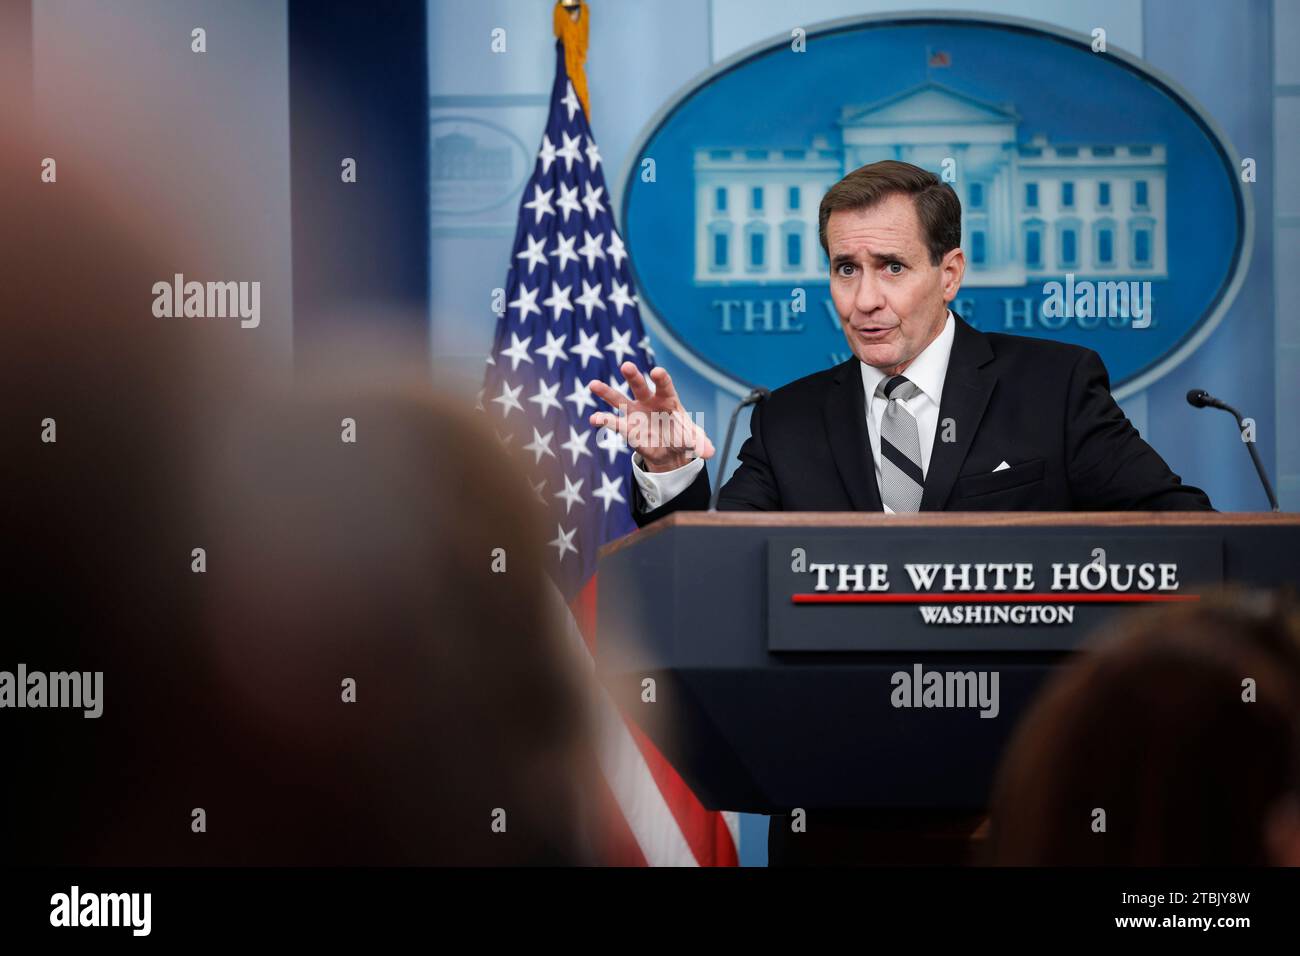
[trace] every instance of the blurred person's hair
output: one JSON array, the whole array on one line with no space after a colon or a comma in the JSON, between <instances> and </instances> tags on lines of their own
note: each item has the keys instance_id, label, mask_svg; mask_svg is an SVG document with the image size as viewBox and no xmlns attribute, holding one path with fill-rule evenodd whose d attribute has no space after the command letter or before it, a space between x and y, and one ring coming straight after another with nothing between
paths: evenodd
<instances>
[{"instance_id":1,"label":"blurred person's hair","mask_svg":"<svg viewBox=\"0 0 1300 956\"><path fill-rule=\"evenodd\" d=\"M39 182L42 135L8 122L0 132L5 227L0 236L6 280L0 290L0 399L4 400L6 627L0 670L104 671L103 715L24 708L0 713L0 749L10 770L0 791L0 852L9 862L122 864L257 863L550 863L584 861L582 792L592 769L578 679L553 620L531 488L511 471L489 433L421 381L391 383L392 365L374 365L340 383L285 393L262 378L257 336L230 323L153 317L151 286L193 265L175 261L181 236L161 235L111 197L116 185L85 163L53 185ZM341 442L342 416L358 420L358 442ZM195 547L207 549L206 573L190 570ZM191 832L193 808L205 809L207 833ZM492 551L506 551L508 572L492 573ZM342 702L343 679L356 680L356 703ZM57 442L42 442L45 419L55 420ZM491 830L496 808L505 811L506 833Z\"/></svg>"},{"instance_id":2,"label":"blurred person's hair","mask_svg":"<svg viewBox=\"0 0 1300 956\"><path fill-rule=\"evenodd\" d=\"M208 464L213 570L205 622L211 629L210 652L223 685L240 689L243 721L267 729L258 757L237 768L254 786L235 788L210 778L206 785L235 799L240 817L258 832L254 847L273 847L285 862L564 863L587 862L587 798L595 769L583 702L581 648L567 646L556 622L561 602L545 574L544 540L532 490L475 414L416 385L352 390L300 385L268 409L244 402ZM356 681L356 703L341 703L343 679ZM355 421L356 443L341 441L343 419ZM493 812L500 810L505 833L493 832Z\"/></svg>"},{"instance_id":3,"label":"blurred person's hair","mask_svg":"<svg viewBox=\"0 0 1300 956\"><path fill-rule=\"evenodd\" d=\"M1087 648L1050 681L1019 725L999 769L992 800L987 863L1014 865L1245 865L1270 863L1267 832L1271 815L1296 793L1300 696L1300 620L1290 599L1264 593L1242 592L1130 617ZM1105 832L1094 831L1094 811L1104 810ZM1255 701L1246 701L1246 679L1254 682Z\"/></svg>"}]
</instances>

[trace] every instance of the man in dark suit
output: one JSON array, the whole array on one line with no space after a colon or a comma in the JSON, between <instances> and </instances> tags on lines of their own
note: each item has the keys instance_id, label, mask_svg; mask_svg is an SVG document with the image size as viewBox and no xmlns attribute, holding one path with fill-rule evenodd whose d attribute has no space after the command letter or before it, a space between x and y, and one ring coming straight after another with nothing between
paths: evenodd
<instances>
[{"instance_id":1,"label":"man in dark suit","mask_svg":"<svg viewBox=\"0 0 1300 956\"><path fill-rule=\"evenodd\" d=\"M1010 335L981 333L952 313L953 341L928 463L923 476L918 511L1206 510L1211 506L1203 491L1182 484L1134 428L1110 396L1106 370L1095 352L1074 346ZM883 510L867 417L865 389L857 357L778 389L752 414L751 435L740 452L742 464L720 494L719 509L822 511ZM710 487L704 467L684 491L650 510L637 510L636 520L643 525L675 510L707 508Z\"/></svg>"},{"instance_id":2,"label":"man in dark suit","mask_svg":"<svg viewBox=\"0 0 1300 956\"><path fill-rule=\"evenodd\" d=\"M1045 340L976 331L948 308L964 278L960 203L953 189L931 173L906 163L886 160L856 169L825 193L819 212L820 239L830 261L830 289L853 359L779 388L751 414L751 434L740 451L741 465L720 492L719 509L826 511L1212 510L1206 494L1182 482L1138 433L1112 398L1105 366L1092 350ZM633 515L640 526L677 510L707 508L710 484L703 462L715 452L708 437L683 409L665 369L655 367L646 378L629 362L622 367L629 395L596 381L589 388L620 413L594 412L590 422L619 431L633 449ZM775 849L779 818L773 819L771 840Z\"/></svg>"}]
</instances>

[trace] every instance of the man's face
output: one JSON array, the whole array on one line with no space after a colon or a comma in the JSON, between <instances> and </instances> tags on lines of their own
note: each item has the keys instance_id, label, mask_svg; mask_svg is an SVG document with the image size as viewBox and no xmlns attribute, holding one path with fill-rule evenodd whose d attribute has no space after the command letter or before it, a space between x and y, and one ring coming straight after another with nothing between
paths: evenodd
<instances>
[{"instance_id":1,"label":"man's face","mask_svg":"<svg viewBox=\"0 0 1300 956\"><path fill-rule=\"evenodd\" d=\"M964 272L964 257L960 248L948 251L939 265L932 265L912 197L896 193L867 209L833 211L827 223L831 294L851 351L863 362L892 375L901 373L942 331L948 304L956 295Z\"/></svg>"}]
</instances>

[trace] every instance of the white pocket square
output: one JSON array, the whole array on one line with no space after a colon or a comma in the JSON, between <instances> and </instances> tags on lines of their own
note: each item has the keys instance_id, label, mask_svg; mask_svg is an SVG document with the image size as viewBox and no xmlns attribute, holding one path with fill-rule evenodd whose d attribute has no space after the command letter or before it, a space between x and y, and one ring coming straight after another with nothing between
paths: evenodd
<instances>
[{"instance_id":1,"label":"white pocket square","mask_svg":"<svg viewBox=\"0 0 1300 956\"><path fill-rule=\"evenodd\" d=\"M1009 464L1004 460L992 471L997 472L1008 469L1010 468Z\"/></svg>"}]
</instances>

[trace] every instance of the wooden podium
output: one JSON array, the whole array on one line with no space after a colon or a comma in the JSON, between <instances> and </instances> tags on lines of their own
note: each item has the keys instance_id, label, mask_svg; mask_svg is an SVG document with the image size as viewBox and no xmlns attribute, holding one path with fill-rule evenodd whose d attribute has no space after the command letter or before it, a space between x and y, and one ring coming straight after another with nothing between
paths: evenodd
<instances>
[{"instance_id":1,"label":"wooden podium","mask_svg":"<svg viewBox=\"0 0 1300 956\"><path fill-rule=\"evenodd\" d=\"M997 762L1015 724L1052 670L1116 616L1171 602L1195 601L1221 585L1272 588L1300 582L1300 515L1261 513L819 513L676 513L602 549L598 573L598 673L624 712L651 737L708 808L771 814L792 809L918 808L983 809ZM998 701L972 704L981 674Z\"/></svg>"}]
</instances>

